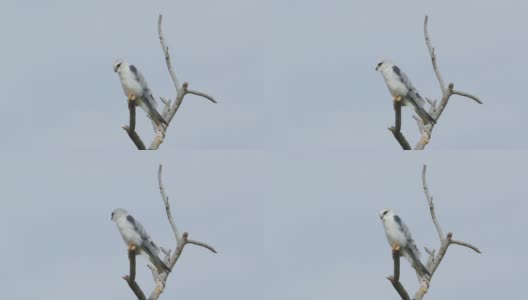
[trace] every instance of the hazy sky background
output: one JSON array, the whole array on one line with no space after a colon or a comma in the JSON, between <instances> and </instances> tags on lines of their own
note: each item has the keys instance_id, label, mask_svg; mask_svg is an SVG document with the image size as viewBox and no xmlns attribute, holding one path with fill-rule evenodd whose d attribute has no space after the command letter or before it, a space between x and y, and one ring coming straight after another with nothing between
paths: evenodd
<instances>
[{"instance_id":1,"label":"hazy sky background","mask_svg":"<svg viewBox=\"0 0 528 300\"><path fill-rule=\"evenodd\" d=\"M0 26L3 38L0 75L3 91L0 125L5 143L0 158L0 233L3 237L1 280L5 299L133 299L133 294L121 278L128 270L127 250L109 216L114 207L125 207L141 221L159 245L175 248L155 180L158 162L165 163L165 178L178 226L193 238L211 243L220 251L217 255L189 245L171 276L162 299L354 299L397 299L395 292L386 278L392 270L390 253L377 212L392 207L408 223L419 246L439 247L421 188L421 164L429 163L429 182L445 232L452 230L457 238L477 244L484 253L479 256L464 248L452 247L433 280L427 299L519 297L525 261L525 202L526 139L524 118L528 105L518 97L524 94L527 2L438 1L434 2L355 1L92 1L83 3L70 1L4 1L0 2ZM485 105L454 96L434 131L428 153L402 153L387 129L393 121L391 98L375 64L389 57L405 71L423 95L439 98L439 90L423 38L423 15L430 15L430 31L445 81L455 83L456 88L479 95ZM212 94L219 104L188 95L176 117L159 152L138 153L121 127L129 121L126 100L111 63L123 57L141 69L156 96L175 96L157 37L157 14L163 13L165 34L180 81L189 81L191 88ZM145 142L149 143L153 133L142 111L138 111L138 129ZM138 275L141 286L149 292L154 282L140 257ZM409 140L416 141L417 129L409 111L404 114L404 130ZM416 288L416 279L405 261L402 280L411 292Z\"/></svg>"}]
</instances>

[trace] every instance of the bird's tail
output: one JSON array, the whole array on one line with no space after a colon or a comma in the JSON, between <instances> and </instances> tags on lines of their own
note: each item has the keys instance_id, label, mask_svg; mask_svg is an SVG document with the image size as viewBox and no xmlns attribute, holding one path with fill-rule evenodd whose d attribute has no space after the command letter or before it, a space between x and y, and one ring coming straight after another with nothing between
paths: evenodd
<instances>
[{"instance_id":1,"label":"bird's tail","mask_svg":"<svg viewBox=\"0 0 528 300\"><path fill-rule=\"evenodd\" d=\"M421 106L417 106L415 110L416 112L423 121L425 123L434 124L432 125L436 124L436 120Z\"/></svg>"},{"instance_id":2,"label":"bird's tail","mask_svg":"<svg viewBox=\"0 0 528 300\"><path fill-rule=\"evenodd\" d=\"M165 127L168 125L167 122L161 115L156 108L155 101L153 97L151 96L147 98L147 97L143 96L141 102L139 103L144 111L146 112L149 118L153 121L156 126L160 126L162 123Z\"/></svg>"},{"instance_id":3,"label":"bird's tail","mask_svg":"<svg viewBox=\"0 0 528 300\"><path fill-rule=\"evenodd\" d=\"M160 257L154 256L152 260L151 258L151 261L160 272L163 271L164 271L168 273L172 270L159 258Z\"/></svg>"},{"instance_id":4,"label":"bird's tail","mask_svg":"<svg viewBox=\"0 0 528 300\"><path fill-rule=\"evenodd\" d=\"M420 277L424 277L426 276L430 279L431 275L427 268L423 265L419 258L413 251L409 249L410 250L405 252L408 253L409 257L408 257L411 262L412 267L415 269Z\"/></svg>"},{"instance_id":5,"label":"bird's tail","mask_svg":"<svg viewBox=\"0 0 528 300\"><path fill-rule=\"evenodd\" d=\"M153 108L149 116L157 126L160 126L162 123L165 127L168 125L166 121L157 110L156 108Z\"/></svg>"},{"instance_id":6,"label":"bird's tail","mask_svg":"<svg viewBox=\"0 0 528 300\"><path fill-rule=\"evenodd\" d=\"M146 255L151 263L157 268L160 273L165 271L166 272L168 273L172 270L156 255L152 254L147 248L143 249L143 250Z\"/></svg>"}]
</instances>

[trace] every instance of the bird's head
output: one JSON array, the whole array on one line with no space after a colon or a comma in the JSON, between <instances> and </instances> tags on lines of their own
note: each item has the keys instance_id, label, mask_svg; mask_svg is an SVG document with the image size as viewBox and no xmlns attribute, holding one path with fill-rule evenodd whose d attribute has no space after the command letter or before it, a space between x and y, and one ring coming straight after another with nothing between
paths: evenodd
<instances>
[{"instance_id":1,"label":"bird's head","mask_svg":"<svg viewBox=\"0 0 528 300\"><path fill-rule=\"evenodd\" d=\"M119 217L128 215L128 212L125 210L121 208L118 208L114 210L111 215L111 220L115 222Z\"/></svg>"},{"instance_id":2,"label":"bird's head","mask_svg":"<svg viewBox=\"0 0 528 300\"><path fill-rule=\"evenodd\" d=\"M390 60L386 59L378 63L375 69L376 71L380 71L381 72L387 68L392 67L393 65L393 64Z\"/></svg>"},{"instance_id":3,"label":"bird's head","mask_svg":"<svg viewBox=\"0 0 528 300\"><path fill-rule=\"evenodd\" d=\"M385 210L382 210L379 214L380 219L383 220L388 217L392 216L395 214L391 211L393 210L387 209L383 209Z\"/></svg>"},{"instance_id":4,"label":"bird's head","mask_svg":"<svg viewBox=\"0 0 528 300\"><path fill-rule=\"evenodd\" d=\"M122 67L126 65L126 62L124 60L120 59L119 59L115 61L113 65L114 72L118 72Z\"/></svg>"}]
</instances>

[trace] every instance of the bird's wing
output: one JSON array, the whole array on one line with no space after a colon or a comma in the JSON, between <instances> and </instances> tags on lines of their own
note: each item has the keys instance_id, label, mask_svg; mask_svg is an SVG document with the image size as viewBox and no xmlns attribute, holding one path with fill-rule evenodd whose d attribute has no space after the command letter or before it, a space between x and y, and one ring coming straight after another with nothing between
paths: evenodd
<instances>
[{"instance_id":1,"label":"bird's wing","mask_svg":"<svg viewBox=\"0 0 528 300\"><path fill-rule=\"evenodd\" d=\"M400 70L401 69L397 66L393 66L393 70L398 76L400 80L407 88L409 92L409 93L408 97L411 102L414 102L412 104L417 107L423 107L425 103L423 99L419 94L416 89L413 85L410 80L404 72Z\"/></svg>"},{"instance_id":2,"label":"bird's wing","mask_svg":"<svg viewBox=\"0 0 528 300\"><path fill-rule=\"evenodd\" d=\"M130 71L134 74L135 80L137 80L142 88L141 102L139 103L144 110L152 121L157 125L163 124L168 125L166 121L156 109L157 103L150 90L146 81L142 75L134 65L130 65Z\"/></svg>"},{"instance_id":3,"label":"bird's wing","mask_svg":"<svg viewBox=\"0 0 528 300\"><path fill-rule=\"evenodd\" d=\"M127 221L131 223L140 236L141 236L143 243L142 247L146 248L148 254L150 255L157 256L159 253L159 249L155 243L152 240L146 231L141 224L137 221L130 215L127 216Z\"/></svg>"},{"instance_id":4,"label":"bird's wing","mask_svg":"<svg viewBox=\"0 0 528 300\"><path fill-rule=\"evenodd\" d=\"M407 241L407 246L409 250L413 252L413 256L416 256L418 259L421 255L421 254L416 245L408 228L398 215L395 215L394 218L399 227L399 229L403 232L405 237Z\"/></svg>"},{"instance_id":5,"label":"bird's wing","mask_svg":"<svg viewBox=\"0 0 528 300\"><path fill-rule=\"evenodd\" d=\"M143 90L142 99L143 97L145 101L147 106L148 106L149 110L154 110L154 109L157 105L157 103L151 92L145 79L141 73L137 69L134 65L130 65L130 69L133 74L134 74L135 78L139 83Z\"/></svg>"}]
</instances>

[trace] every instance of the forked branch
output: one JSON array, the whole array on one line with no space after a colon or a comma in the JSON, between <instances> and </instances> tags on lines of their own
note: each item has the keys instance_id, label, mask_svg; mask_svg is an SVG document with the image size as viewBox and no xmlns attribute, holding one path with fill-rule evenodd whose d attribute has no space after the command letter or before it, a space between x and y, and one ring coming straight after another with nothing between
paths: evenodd
<instances>
[{"instance_id":1,"label":"forked branch","mask_svg":"<svg viewBox=\"0 0 528 300\"><path fill-rule=\"evenodd\" d=\"M432 44L428 28L428 16L425 16L424 23L424 35L427 48L431 58L432 67L440 87L441 93L441 99L437 108L434 102L427 99L427 101L431 106L428 113L437 121L435 124L430 124L424 125L420 118L415 117L421 134L421 138L415 146L413 150L423 150L429 142L431 138L433 130L443 112L445 109L452 95L459 95L471 99L480 104L483 102L477 97L471 94L465 92L454 90L454 83L449 83L447 89L443 77L439 69L435 50ZM398 112L396 112L395 126L390 128L401 147L405 150L410 150L411 147L402 142L403 134L399 131L392 130L398 128L397 124L400 122L401 127L401 120L398 121ZM395 105L395 111L397 108Z\"/></svg>"},{"instance_id":2,"label":"forked branch","mask_svg":"<svg viewBox=\"0 0 528 300\"><path fill-rule=\"evenodd\" d=\"M440 247L438 253L435 257L435 250L425 249L429 256L426 266L432 276L429 278L421 279L419 288L412 298L414 300L421 300L428 291L430 283L438 267L443 260L449 246L453 244L463 246L469 248L477 253L481 253L477 247L466 242L451 239L454 235L450 232L445 236L444 236L438 219L436 213L432 195L429 190L426 178L426 165L424 165L422 171L422 182L425 195L433 223L438 234L440 242ZM399 281L399 254L393 248L394 272L394 276L388 277L401 298L402 299L406 300L410 299L403 286Z\"/></svg>"},{"instance_id":3,"label":"forked branch","mask_svg":"<svg viewBox=\"0 0 528 300\"><path fill-rule=\"evenodd\" d=\"M213 247L203 242L188 239L189 234L185 232L180 236L179 231L173 218L168 197L165 190L162 179L162 166L160 163L158 170L158 182L161 196L165 207L165 211L176 241L176 248L173 254L171 256L171 250L161 247L162 252L165 254L163 261L170 269L172 271L183 251L184 247L188 244L193 244L209 250L214 253L217 253ZM137 253L135 248L129 249L130 271L130 275L123 277L127 282L134 293L139 300L146 300L144 293L135 281L136 265L135 257ZM148 300L157 300L163 292L170 272L159 272L156 267L149 265L155 282L155 286L153 290L149 295Z\"/></svg>"},{"instance_id":4,"label":"forked branch","mask_svg":"<svg viewBox=\"0 0 528 300\"><path fill-rule=\"evenodd\" d=\"M213 97L205 93L198 91L188 89L188 85L187 81L180 85L172 65L171 59L168 46L167 47L162 29L162 16L160 13L158 20L158 33L160 42L164 55L166 65L175 89L176 94L175 99L173 104L161 97L164 107L164 108L161 114L164 119L167 123L167 126L163 125L155 126L155 136L148 149L149 150L157 150L165 138L167 130L174 116L178 110L184 98L188 94L190 94L202 97L214 103L217 103ZM138 150L145 150L146 148L138 134L135 131L135 107L132 108L129 104L130 116L130 125L123 127L136 146ZM134 129L132 129L132 122L134 125Z\"/></svg>"}]
</instances>

